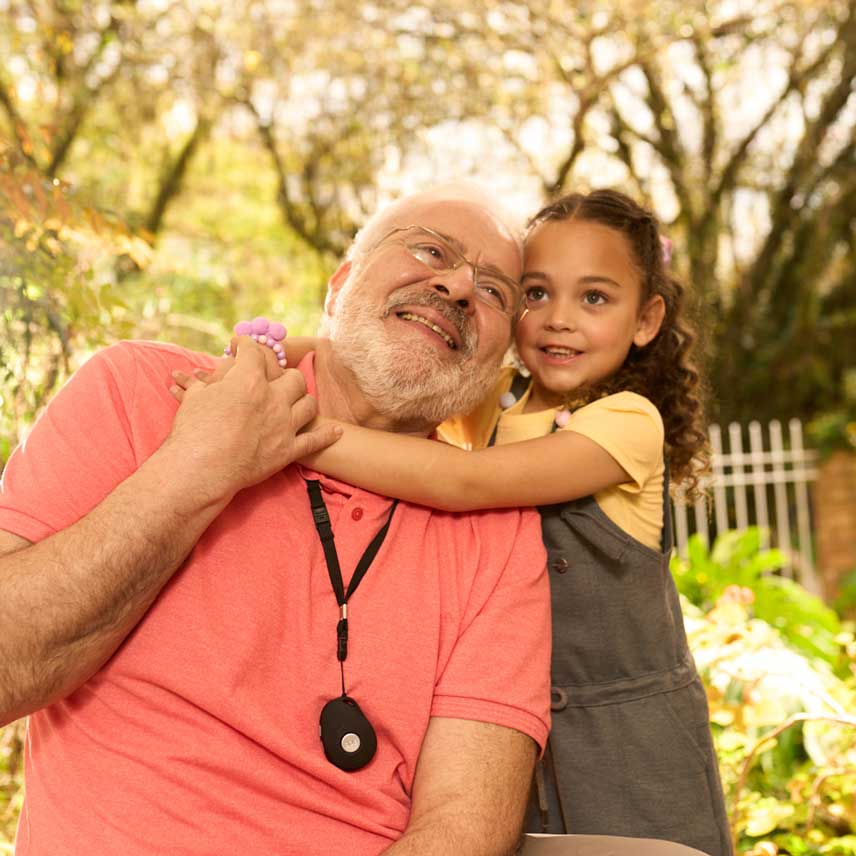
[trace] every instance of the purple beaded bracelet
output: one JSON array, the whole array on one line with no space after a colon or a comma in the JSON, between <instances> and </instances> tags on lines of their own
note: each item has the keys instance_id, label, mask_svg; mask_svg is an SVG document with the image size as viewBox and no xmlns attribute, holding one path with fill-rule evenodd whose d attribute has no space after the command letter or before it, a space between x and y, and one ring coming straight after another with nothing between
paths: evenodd
<instances>
[{"instance_id":1,"label":"purple beaded bracelet","mask_svg":"<svg viewBox=\"0 0 856 856\"><path fill-rule=\"evenodd\" d=\"M248 336L260 344L271 348L276 355L280 367L285 368L287 364L285 349L282 343L287 333L285 326L277 322L271 322L263 317L258 317L250 321L241 321L236 324L233 329L236 336ZM227 345L224 349L224 356L232 356L231 346Z\"/></svg>"}]
</instances>

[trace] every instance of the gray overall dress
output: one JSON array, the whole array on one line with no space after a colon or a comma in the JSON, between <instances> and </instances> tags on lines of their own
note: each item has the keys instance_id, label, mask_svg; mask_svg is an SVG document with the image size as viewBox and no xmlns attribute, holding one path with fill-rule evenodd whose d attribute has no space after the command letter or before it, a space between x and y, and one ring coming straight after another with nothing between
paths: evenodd
<instances>
[{"instance_id":1,"label":"gray overall dress","mask_svg":"<svg viewBox=\"0 0 856 856\"><path fill-rule=\"evenodd\" d=\"M551 586L553 638L552 669L552 729L547 751L537 770L525 831L658 838L682 843L714 856L728 856L733 853L715 752L712 744L706 695L687 644L678 595L669 568L672 531L667 471L664 475L662 548L659 552L640 543L610 520L592 497L540 508Z\"/></svg>"}]
</instances>

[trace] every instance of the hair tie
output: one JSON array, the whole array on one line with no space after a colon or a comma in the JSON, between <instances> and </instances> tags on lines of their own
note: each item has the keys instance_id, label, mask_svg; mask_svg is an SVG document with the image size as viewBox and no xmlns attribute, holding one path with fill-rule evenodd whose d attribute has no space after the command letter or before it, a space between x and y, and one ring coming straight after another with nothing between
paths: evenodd
<instances>
[{"instance_id":1,"label":"hair tie","mask_svg":"<svg viewBox=\"0 0 856 856\"><path fill-rule=\"evenodd\" d=\"M263 317L258 317L250 321L241 321L236 324L233 329L236 336L248 336L258 343L273 350L281 368L285 368L287 364L285 350L281 340L285 339L287 332L285 326L277 322L271 322ZM232 356L231 348L228 344L224 349L224 356Z\"/></svg>"},{"instance_id":2,"label":"hair tie","mask_svg":"<svg viewBox=\"0 0 856 856\"><path fill-rule=\"evenodd\" d=\"M659 238L661 246L661 253L664 266L669 267L672 258L673 244L672 240L660 233Z\"/></svg>"}]
</instances>

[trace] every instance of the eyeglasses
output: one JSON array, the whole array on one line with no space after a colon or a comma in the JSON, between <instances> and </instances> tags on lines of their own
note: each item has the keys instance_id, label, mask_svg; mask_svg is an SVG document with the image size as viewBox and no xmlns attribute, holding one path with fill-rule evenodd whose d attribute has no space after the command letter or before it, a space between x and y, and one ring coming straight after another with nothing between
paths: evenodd
<instances>
[{"instance_id":1,"label":"eyeglasses","mask_svg":"<svg viewBox=\"0 0 856 856\"><path fill-rule=\"evenodd\" d=\"M520 283L493 268L479 265L464 256L462 252L451 244L448 238L427 227L412 225L394 229L385 235L377 242L376 247L394 236L396 241L404 245L414 259L437 274L445 274L457 270L463 265L469 265L473 271L473 281L476 299L509 318L515 317L523 303L523 292Z\"/></svg>"}]
</instances>

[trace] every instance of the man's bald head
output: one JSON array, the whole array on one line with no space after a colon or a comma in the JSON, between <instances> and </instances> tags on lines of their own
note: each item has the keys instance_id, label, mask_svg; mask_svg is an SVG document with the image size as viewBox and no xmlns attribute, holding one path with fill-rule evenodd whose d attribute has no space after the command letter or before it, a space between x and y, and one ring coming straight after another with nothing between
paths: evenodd
<instances>
[{"instance_id":1,"label":"man's bald head","mask_svg":"<svg viewBox=\"0 0 856 856\"><path fill-rule=\"evenodd\" d=\"M500 198L481 185L471 181L462 181L439 185L424 191L399 198L374 214L359 231L348 251L347 259L357 261L361 254L369 251L387 234L393 229L420 222L420 214L449 202L465 202L481 208L494 221L496 229L518 245L521 261L523 252L522 231L523 225L519 218L514 217Z\"/></svg>"}]
</instances>

